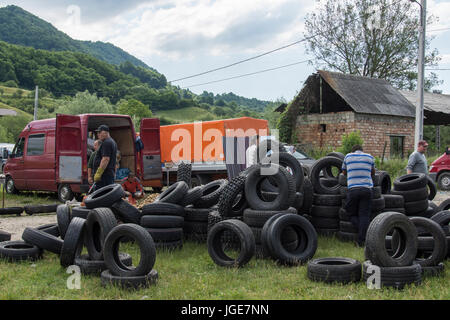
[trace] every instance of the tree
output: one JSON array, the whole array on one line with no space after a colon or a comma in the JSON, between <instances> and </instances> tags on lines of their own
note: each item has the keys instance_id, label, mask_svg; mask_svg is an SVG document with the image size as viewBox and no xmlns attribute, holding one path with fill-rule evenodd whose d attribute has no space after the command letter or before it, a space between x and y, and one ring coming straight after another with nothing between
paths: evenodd
<instances>
[{"instance_id":1,"label":"tree","mask_svg":"<svg viewBox=\"0 0 450 320\"><path fill-rule=\"evenodd\" d=\"M118 105L117 110L117 114L125 114L130 115L133 119L134 125L137 131L140 127L140 122L142 118L148 118L152 117L152 113L149 107L145 105L141 102L135 99L127 100L121 100Z\"/></svg>"},{"instance_id":2,"label":"tree","mask_svg":"<svg viewBox=\"0 0 450 320\"><path fill-rule=\"evenodd\" d=\"M409 1L389 0L325 0L326 2L318 11L307 15L305 19L305 36L307 40L307 53L315 56L314 65L318 68L326 68L344 73L385 79L397 88L414 90L417 82L417 70L419 14L416 6ZM436 65L439 60L438 51L434 49L426 55L425 61L426 65ZM439 83L435 74L426 80L428 89ZM426 48L429 49L431 39L427 39ZM427 21L431 24L434 18L430 17Z\"/></svg>"},{"instance_id":3,"label":"tree","mask_svg":"<svg viewBox=\"0 0 450 320\"><path fill-rule=\"evenodd\" d=\"M98 113L111 114L115 112L114 107L103 98L98 98L96 94L91 94L87 91L77 93L73 99L69 100L64 103L57 109L56 113L69 114L75 115L79 114L90 113Z\"/></svg>"}]
</instances>

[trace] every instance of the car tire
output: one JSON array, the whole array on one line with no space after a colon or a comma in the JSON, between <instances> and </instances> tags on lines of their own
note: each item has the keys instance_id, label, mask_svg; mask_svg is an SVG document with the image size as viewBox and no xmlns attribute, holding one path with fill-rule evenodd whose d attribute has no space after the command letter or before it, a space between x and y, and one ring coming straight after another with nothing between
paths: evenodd
<instances>
[{"instance_id":1,"label":"car tire","mask_svg":"<svg viewBox=\"0 0 450 320\"><path fill-rule=\"evenodd\" d=\"M381 287L392 287L396 289L402 289L406 286L404 285L413 284L417 285L421 284L422 278L422 269L420 265L416 264L410 264L410 265L399 267L385 267L379 266L380 276L380 283ZM374 273L369 273L370 269L374 268L374 264L370 261L365 261L363 264L363 281L367 282L368 278Z\"/></svg>"},{"instance_id":2,"label":"car tire","mask_svg":"<svg viewBox=\"0 0 450 320\"><path fill-rule=\"evenodd\" d=\"M66 268L74 263L76 257L80 255L83 245L84 236L85 228L85 224L86 220L78 217L74 217L71 221L68 230L67 228L66 236L63 243L61 250L60 259L60 265Z\"/></svg>"},{"instance_id":3,"label":"car tire","mask_svg":"<svg viewBox=\"0 0 450 320\"><path fill-rule=\"evenodd\" d=\"M34 245L42 249L55 253L59 255L61 251L63 244L62 240L44 231L26 227L22 234L22 239L26 242L30 244Z\"/></svg>"},{"instance_id":4,"label":"car tire","mask_svg":"<svg viewBox=\"0 0 450 320\"><path fill-rule=\"evenodd\" d=\"M148 274L140 276L119 276L113 275L109 270L105 270L101 272L101 284L103 287L114 286L118 287L122 289L130 289L135 290L140 289L147 288L151 285L155 285L158 280L158 272L155 270L151 270Z\"/></svg>"},{"instance_id":5,"label":"car tire","mask_svg":"<svg viewBox=\"0 0 450 320\"><path fill-rule=\"evenodd\" d=\"M122 199L116 202L110 207L113 212L121 222L125 223L129 223L140 224L141 214L140 210L128 202Z\"/></svg>"},{"instance_id":6,"label":"car tire","mask_svg":"<svg viewBox=\"0 0 450 320\"><path fill-rule=\"evenodd\" d=\"M218 202L218 211L221 216L226 217L231 217L242 216L244 211L248 206L248 204L245 195L245 184L246 176L237 176L232 179L224 188Z\"/></svg>"},{"instance_id":7,"label":"car tire","mask_svg":"<svg viewBox=\"0 0 450 320\"><path fill-rule=\"evenodd\" d=\"M183 181L178 181L171 185L164 191L155 199L155 202L169 203L174 204L179 204L185 196L187 193L189 189L188 185Z\"/></svg>"},{"instance_id":8,"label":"car tire","mask_svg":"<svg viewBox=\"0 0 450 320\"><path fill-rule=\"evenodd\" d=\"M395 179L394 184L394 190L399 191L405 191L415 189L419 189L427 186L428 181L425 174L421 173L413 173L405 175L399 177Z\"/></svg>"},{"instance_id":9,"label":"car tire","mask_svg":"<svg viewBox=\"0 0 450 320\"><path fill-rule=\"evenodd\" d=\"M449 191L450 189L450 172L444 172L438 175L437 184L440 190L445 191Z\"/></svg>"},{"instance_id":10,"label":"car tire","mask_svg":"<svg viewBox=\"0 0 450 320\"><path fill-rule=\"evenodd\" d=\"M355 259L337 257L335 258L320 258L309 261L307 267L307 275L310 280L331 283L335 282L338 283L346 284L360 281L362 273L361 263Z\"/></svg>"},{"instance_id":11,"label":"car tire","mask_svg":"<svg viewBox=\"0 0 450 320\"><path fill-rule=\"evenodd\" d=\"M109 233L117 226L117 221L113 212L108 208L96 208L91 210L86 220L86 225L84 242L88 252L90 259L95 260L103 260L103 250L105 243L106 238Z\"/></svg>"},{"instance_id":12,"label":"car tire","mask_svg":"<svg viewBox=\"0 0 450 320\"><path fill-rule=\"evenodd\" d=\"M109 185L101 188L95 191L87 196L84 201L86 208L90 209L101 208L108 208L112 206L116 202L122 199L123 196L125 195L122 186L119 184L112 184L114 185Z\"/></svg>"},{"instance_id":13,"label":"car tire","mask_svg":"<svg viewBox=\"0 0 450 320\"><path fill-rule=\"evenodd\" d=\"M180 203L181 206L184 207L188 206L188 205L192 204L202 197L202 188L201 186L197 186L187 191L186 195L185 196Z\"/></svg>"},{"instance_id":14,"label":"car tire","mask_svg":"<svg viewBox=\"0 0 450 320\"><path fill-rule=\"evenodd\" d=\"M107 270L107 267L104 260L90 260L88 255L85 254L75 258L74 264L80 267L81 273L87 275L100 275L102 271ZM119 253L119 257L123 264L127 266L132 266L132 258L129 254L123 253Z\"/></svg>"},{"instance_id":15,"label":"car tire","mask_svg":"<svg viewBox=\"0 0 450 320\"><path fill-rule=\"evenodd\" d=\"M146 215L148 216L143 216L140 221L140 225L146 228L182 228L184 224L184 219L183 217L175 216L170 216L160 215L162 216L154 215Z\"/></svg>"},{"instance_id":16,"label":"car tire","mask_svg":"<svg viewBox=\"0 0 450 320\"><path fill-rule=\"evenodd\" d=\"M339 190L340 186L337 182L333 187L328 187L322 184L320 180L320 172L326 168L333 166L338 168L341 173L342 160L338 158L334 157L323 157L315 162L311 169L310 178L312 184L314 189L315 193L322 194L339 194L340 192Z\"/></svg>"},{"instance_id":17,"label":"car tire","mask_svg":"<svg viewBox=\"0 0 450 320\"><path fill-rule=\"evenodd\" d=\"M8 241L0 242L0 258L15 262L17 261L30 260L34 261L42 258L42 249L34 245L19 240L17 241Z\"/></svg>"},{"instance_id":18,"label":"car tire","mask_svg":"<svg viewBox=\"0 0 450 320\"><path fill-rule=\"evenodd\" d=\"M61 239L64 239L65 235L66 232L69 226L71 218L70 213L69 206L64 204L58 206L56 211L58 227Z\"/></svg>"},{"instance_id":19,"label":"car tire","mask_svg":"<svg viewBox=\"0 0 450 320\"><path fill-rule=\"evenodd\" d=\"M150 204L148 204L143 206L142 211L142 216L149 215L171 215L183 217L185 216L185 208L184 208L180 205L170 203L162 202L154 202Z\"/></svg>"},{"instance_id":20,"label":"car tire","mask_svg":"<svg viewBox=\"0 0 450 320\"><path fill-rule=\"evenodd\" d=\"M440 225L433 220L421 217L411 217L410 219L417 228L419 227L424 230L432 236L434 244L431 255L425 259L417 259L416 255L416 262L423 267L435 266L444 261L447 255L447 241L446 236Z\"/></svg>"}]
</instances>

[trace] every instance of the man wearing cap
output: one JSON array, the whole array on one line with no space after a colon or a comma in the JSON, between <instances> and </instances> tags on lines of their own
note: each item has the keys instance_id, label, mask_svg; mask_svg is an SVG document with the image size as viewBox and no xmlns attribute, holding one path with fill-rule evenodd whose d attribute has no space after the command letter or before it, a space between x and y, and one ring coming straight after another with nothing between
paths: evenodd
<instances>
[{"instance_id":1,"label":"man wearing cap","mask_svg":"<svg viewBox=\"0 0 450 320\"><path fill-rule=\"evenodd\" d=\"M426 152L428 147L428 143L424 140L420 140L418 143L417 150L412 153L409 157L408 162L406 169L407 170L407 174L414 173L421 173L428 174L428 168L427 161L425 156L425 152Z\"/></svg>"},{"instance_id":2,"label":"man wearing cap","mask_svg":"<svg viewBox=\"0 0 450 320\"><path fill-rule=\"evenodd\" d=\"M109 127L105 125L100 125L98 129L96 130L97 134L97 138L103 142L97 152L94 162L94 168L95 176L94 174L95 189L97 190L108 185L114 184L115 170L117 149L117 145L115 141L110 137L109 131Z\"/></svg>"}]
</instances>

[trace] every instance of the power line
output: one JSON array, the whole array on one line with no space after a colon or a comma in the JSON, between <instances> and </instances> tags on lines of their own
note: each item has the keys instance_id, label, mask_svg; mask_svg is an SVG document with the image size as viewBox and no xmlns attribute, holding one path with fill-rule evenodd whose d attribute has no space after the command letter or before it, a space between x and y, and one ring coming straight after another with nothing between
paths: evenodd
<instances>
[{"instance_id":1,"label":"power line","mask_svg":"<svg viewBox=\"0 0 450 320\"><path fill-rule=\"evenodd\" d=\"M267 69L262 70L250 73L240 75L222 79L199 84L192 85L181 88L184 89L205 85L230 80L240 78L257 74L271 71L296 65L312 61L311 59L307 60L306 60L293 63L285 65Z\"/></svg>"},{"instance_id":2,"label":"power line","mask_svg":"<svg viewBox=\"0 0 450 320\"><path fill-rule=\"evenodd\" d=\"M427 30L427 32L434 32L441 31L450 30L450 27L446 28L435 29Z\"/></svg>"},{"instance_id":3,"label":"power line","mask_svg":"<svg viewBox=\"0 0 450 320\"><path fill-rule=\"evenodd\" d=\"M196 77L210 73L228 68L233 66L247 62L261 57L272 53L295 45L310 39L314 38L327 32L330 30L326 30L328 31L321 32L286 45L269 51L263 53L240 61L217 68L209 70L199 73L188 76L173 80L167 81L170 83ZM346 23L336 26L333 30L337 29L344 26L348 25L356 21L361 19L363 17L358 17ZM388 5L385 7L390 7L403 1L400 0Z\"/></svg>"}]
</instances>

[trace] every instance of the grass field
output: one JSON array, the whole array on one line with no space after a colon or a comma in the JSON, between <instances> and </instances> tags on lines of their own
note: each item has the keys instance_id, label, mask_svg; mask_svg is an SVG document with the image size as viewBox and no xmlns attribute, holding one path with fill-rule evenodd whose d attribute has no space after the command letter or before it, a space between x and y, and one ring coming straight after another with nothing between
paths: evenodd
<instances>
[{"instance_id":1,"label":"grass field","mask_svg":"<svg viewBox=\"0 0 450 320\"><path fill-rule=\"evenodd\" d=\"M96 276L81 276L81 290L69 290L66 285L69 274L60 266L58 256L52 253L45 252L43 259L35 262L27 262L15 263L0 261L0 299L149 299L154 300L191 299L200 300L209 299L216 300L229 299L233 300L246 299L273 299L277 300L336 299L340 300L361 299L450 299L450 276L435 278L426 278L420 286L409 286L402 290L389 289L369 290L363 282L349 285L326 284L310 281L306 275L306 265L295 267L281 266L270 260L252 259L246 267L227 269L215 265L208 255L206 244L199 244L186 241L183 248L172 252L158 251L154 268L160 273L158 283L150 288L133 291L101 286L100 278ZM320 237L318 249L314 258L336 256L350 257L363 261L364 257L363 250L349 243L344 243L332 238ZM120 250L131 254L135 261L137 258L136 247L126 243ZM450 263L447 259L446 268L450 268Z\"/></svg>"}]
</instances>

